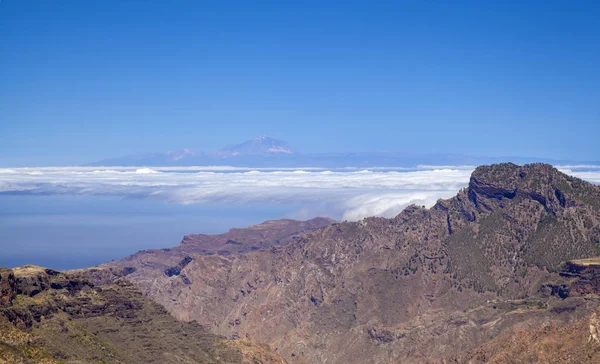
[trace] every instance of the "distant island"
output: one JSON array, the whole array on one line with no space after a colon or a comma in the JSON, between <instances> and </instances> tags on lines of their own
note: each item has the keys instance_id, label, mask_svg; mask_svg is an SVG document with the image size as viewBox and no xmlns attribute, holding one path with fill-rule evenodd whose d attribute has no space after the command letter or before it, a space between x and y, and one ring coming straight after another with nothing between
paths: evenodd
<instances>
[{"instance_id":1,"label":"distant island","mask_svg":"<svg viewBox=\"0 0 600 364\"><path fill-rule=\"evenodd\" d=\"M187 148L165 152L142 153L105 159L88 164L88 166L219 166L292 168L305 167L334 168L355 167L359 168L378 167L399 167L414 168L420 165L432 165L443 166L468 165L472 166L504 162L512 162L518 164L541 162L552 164L585 164L600 165L600 161L588 161L560 160L544 158L511 156L493 157L435 153L429 154L406 152L374 152L352 153L307 153L299 152L284 141L265 136L261 136L238 144L231 145L214 151L194 151Z\"/></svg>"}]
</instances>

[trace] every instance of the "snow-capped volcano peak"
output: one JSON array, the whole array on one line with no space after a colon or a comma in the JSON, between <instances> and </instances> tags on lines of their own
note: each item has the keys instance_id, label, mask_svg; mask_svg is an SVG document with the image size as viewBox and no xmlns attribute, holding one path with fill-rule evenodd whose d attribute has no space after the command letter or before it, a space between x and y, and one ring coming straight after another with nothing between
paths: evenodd
<instances>
[{"instance_id":1,"label":"snow-capped volcano peak","mask_svg":"<svg viewBox=\"0 0 600 364\"><path fill-rule=\"evenodd\" d=\"M289 154L294 153L288 149L285 148L280 146L275 146L277 147L272 147L268 149L267 148L267 152L274 153L285 153Z\"/></svg>"},{"instance_id":2,"label":"snow-capped volcano peak","mask_svg":"<svg viewBox=\"0 0 600 364\"><path fill-rule=\"evenodd\" d=\"M293 154L294 152L290 146L286 142L268 137L269 136L262 135L253 139L240 144L227 147L220 150L220 154L231 155L262 155L285 154Z\"/></svg>"},{"instance_id":3,"label":"snow-capped volcano peak","mask_svg":"<svg viewBox=\"0 0 600 364\"><path fill-rule=\"evenodd\" d=\"M218 165L224 163L230 164L241 163L260 165L266 160L282 160L286 158L270 158L273 157L297 157L296 153L286 142L263 135L239 144L233 145L217 150L201 152L194 152L188 149L171 150L167 152L149 153L144 153L102 160L89 165L112 165L119 166L123 165L132 166L152 166L175 165L186 166L197 165Z\"/></svg>"},{"instance_id":4,"label":"snow-capped volcano peak","mask_svg":"<svg viewBox=\"0 0 600 364\"><path fill-rule=\"evenodd\" d=\"M194 155L195 154L188 149L186 147L185 149L177 150L170 151L166 153L167 157L174 161L176 161L188 156Z\"/></svg>"}]
</instances>

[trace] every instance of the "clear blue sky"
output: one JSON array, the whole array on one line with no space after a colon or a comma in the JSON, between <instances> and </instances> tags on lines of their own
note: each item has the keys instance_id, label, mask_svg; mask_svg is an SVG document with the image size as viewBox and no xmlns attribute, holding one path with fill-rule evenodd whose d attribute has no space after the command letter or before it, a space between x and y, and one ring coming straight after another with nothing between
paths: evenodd
<instances>
[{"instance_id":1,"label":"clear blue sky","mask_svg":"<svg viewBox=\"0 0 600 364\"><path fill-rule=\"evenodd\" d=\"M0 164L72 164L143 151L164 151L177 148L212 149L265 134L288 141L293 147L306 152L391 150L395 151L446 152L494 156L513 155L585 160L600 160L600 5L595 1L265 1L122 1L2 0L0 4Z\"/></svg>"}]
</instances>

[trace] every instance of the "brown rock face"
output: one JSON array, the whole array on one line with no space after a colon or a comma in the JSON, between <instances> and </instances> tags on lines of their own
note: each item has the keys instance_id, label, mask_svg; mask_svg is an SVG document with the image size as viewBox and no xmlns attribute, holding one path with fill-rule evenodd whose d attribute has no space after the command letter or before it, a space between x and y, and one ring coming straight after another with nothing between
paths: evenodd
<instances>
[{"instance_id":1,"label":"brown rock face","mask_svg":"<svg viewBox=\"0 0 600 364\"><path fill-rule=\"evenodd\" d=\"M195 320L228 337L245 337L268 343L288 360L308 363L425 362L468 359L479 346L486 353L495 350L483 346L517 329L528 333L550 320L560 327L595 310L599 303L596 293L583 293L584 298L566 296L564 300L553 289L564 276L559 275L563 261L600 255L600 188L562 173L548 165L538 164L523 166L501 164L476 168L467 189L448 200L440 200L431 210L411 205L394 219L368 218L358 222L337 223L303 235L284 246L272 246L268 249L240 253L196 250L182 255L181 250L195 241L200 248L206 246L205 237L185 240L176 251L142 252L115 264L132 270L126 277L176 317L188 321ZM227 236L218 241L226 246L228 240L247 246L243 239ZM170 267L176 267L177 274L166 274Z\"/></svg>"}]
</instances>

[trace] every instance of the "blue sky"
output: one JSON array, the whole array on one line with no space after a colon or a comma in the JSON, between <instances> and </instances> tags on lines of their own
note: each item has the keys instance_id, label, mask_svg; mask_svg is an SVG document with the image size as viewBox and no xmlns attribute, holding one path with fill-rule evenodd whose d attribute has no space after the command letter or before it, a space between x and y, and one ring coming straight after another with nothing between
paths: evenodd
<instances>
[{"instance_id":1,"label":"blue sky","mask_svg":"<svg viewBox=\"0 0 600 364\"><path fill-rule=\"evenodd\" d=\"M0 165L53 165L76 164L142 151L163 151L186 147L195 150L212 149L265 134L285 140L298 149L307 152L388 150L392 151L445 152L495 156L513 155L582 160L599 160L600 100L600 5L592 1L397 1L390 2L324 1L58 1L1 0L0 9Z\"/></svg>"}]
</instances>

